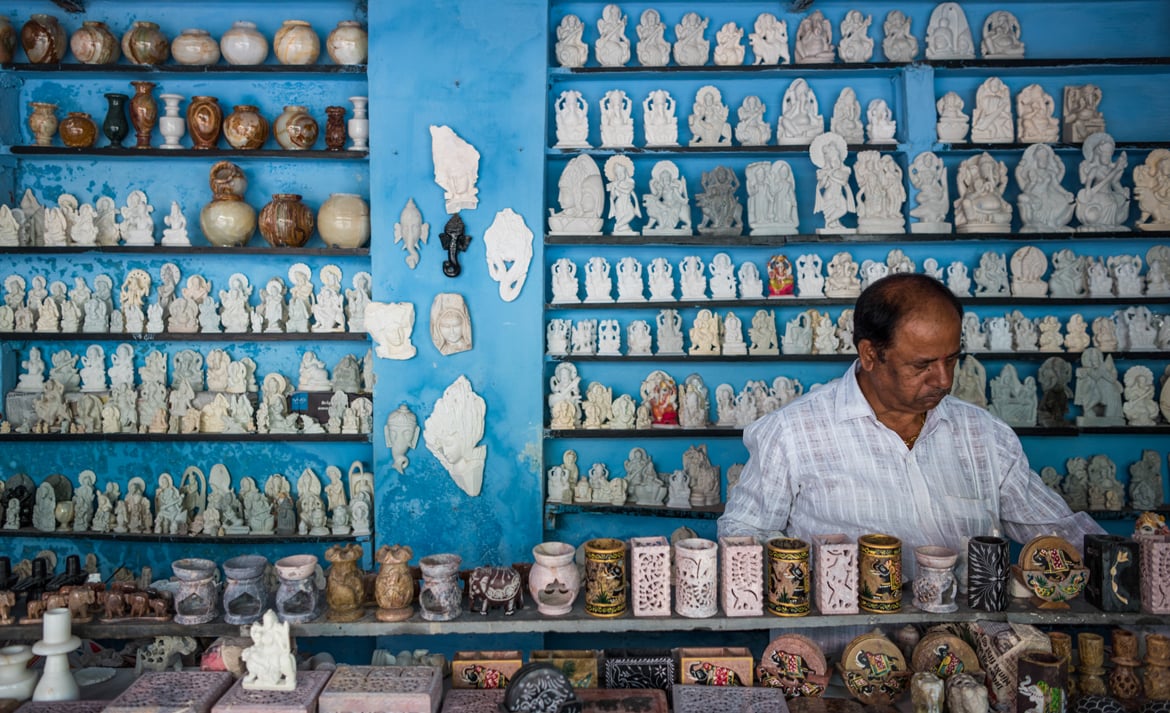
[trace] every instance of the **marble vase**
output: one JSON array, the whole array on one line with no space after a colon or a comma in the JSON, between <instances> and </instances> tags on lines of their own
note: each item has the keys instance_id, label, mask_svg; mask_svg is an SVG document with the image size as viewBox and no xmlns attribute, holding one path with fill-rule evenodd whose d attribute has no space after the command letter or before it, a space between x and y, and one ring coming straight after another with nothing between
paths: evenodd
<instances>
[{"instance_id":1,"label":"marble vase","mask_svg":"<svg viewBox=\"0 0 1170 713\"><path fill-rule=\"evenodd\" d=\"M35 64L53 64L62 62L68 50L66 32L55 16L35 12L22 27L20 34L20 42L30 63Z\"/></svg>"},{"instance_id":2,"label":"marble vase","mask_svg":"<svg viewBox=\"0 0 1170 713\"><path fill-rule=\"evenodd\" d=\"M927 545L915 548L915 557L918 573L912 585L914 596L913 604L916 608L933 613L948 613L956 611L958 607L955 597L957 592L957 584L954 573L954 567L959 555L953 550L940 546Z\"/></svg>"},{"instance_id":3,"label":"marble vase","mask_svg":"<svg viewBox=\"0 0 1170 713\"><path fill-rule=\"evenodd\" d=\"M287 150L304 150L311 149L316 142L319 131L318 123L308 112L305 106L298 105L286 105L280 115L273 121L272 128L273 137L281 147Z\"/></svg>"},{"instance_id":4,"label":"marble vase","mask_svg":"<svg viewBox=\"0 0 1170 713\"><path fill-rule=\"evenodd\" d=\"M356 65L366 63L368 56L368 33L358 22L350 20L343 20L330 32L326 40L326 51L334 63L344 65Z\"/></svg>"},{"instance_id":5,"label":"marble vase","mask_svg":"<svg viewBox=\"0 0 1170 713\"><path fill-rule=\"evenodd\" d=\"M1139 611L1141 607L1139 566L1140 562L1139 544L1135 541L1121 536L1102 534L1085 534L1083 544L1084 561L1090 573L1084 591L1086 601L1102 611L1115 612Z\"/></svg>"},{"instance_id":6,"label":"marble vase","mask_svg":"<svg viewBox=\"0 0 1170 713\"><path fill-rule=\"evenodd\" d=\"M811 610L810 577L810 545L806 541L793 538L772 538L767 542L768 580L767 609L770 613L780 616L806 616Z\"/></svg>"},{"instance_id":7,"label":"marble vase","mask_svg":"<svg viewBox=\"0 0 1170 713\"><path fill-rule=\"evenodd\" d=\"M419 594L420 613L423 619L429 621L448 621L459 617L462 612L460 591L458 583L458 568L462 561L460 556L455 554L437 554L423 557L419 561L423 579L423 584Z\"/></svg>"},{"instance_id":8,"label":"marble vase","mask_svg":"<svg viewBox=\"0 0 1170 713\"><path fill-rule=\"evenodd\" d=\"M0 16L0 63L9 63L13 61L15 55L16 37L16 31L12 25L10 19L6 16Z\"/></svg>"},{"instance_id":9,"label":"marble vase","mask_svg":"<svg viewBox=\"0 0 1170 713\"><path fill-rule=\"evenodd\" d=\"M235 105L231 113L226 116L222 123L222 131L225 141L233 148L239 150L253 150L260 149L267 140L269 132L269 123L259 112L258 108L253 105Z\"/></svg>"},{"instance_id":10,"label":"marble vase","mask_svg":"<svg viewBox=\"0 0 1170 713\"><path fill-rule=\"evenodd\" d=\"M815 599L817 610L825 615L858 613L859 609L858 600L858 546L843 534L816 535L812 539L812 553L814 560L814 571Z\"/></svg>"},{"instance_id":11,"label":"marble vase","mask_svg":"<svg viewBox=\"0 0 1170 713\"><path fill-rule=\"evenodd\" d=\"M230 558L223 563L225 584L222 596L222 604L225 622L235 625L244 625L259 621L263 613L268 607L268 593L264 581L264 575L269 561L261 555L241 555Z\"/></svg>"},{"instance_id":12,"label":"marble vase","mask_svg":"<svg viewBox=\"0 0 1170 713\"><path fill-rule=\"evenodd\" d=\"M362 247L369 241L371 232L369 204L359 195L346 193L334 193L329 196L319 209L316 221L318 231L325 244L331 247L345 249L354 249Z\"/></svg>"},{"instance_id":13,"label":"marble vase","mask_svg":"<svg viewBox=\"0 0 1170 713\"><path fill-rule=\"evenodd\" d=\"M364 612L365 588L363 574L358 565L363 553L362 545L355 543L350 543L345 545L333 545L326 550L325 557L331 564L327 574L326 598L328 605L328 621L351 622L361 618Z\"/></svg>"},{"instance_id":14,"label":"marble vase","mask_svg":"<svg viewBox=\"0 0 1170 713\"><path fill-rule=\"evenodd\" d=\"M627 610L628 602L627 572L628 564L626 545L623 541L613 538L597 538L585 542L585 590L584 601L586 613L597 617L610 618L620 616Z\"/></svg>"},{"instance_id":15,"label":"marble vase","mask_svg":"<svg viewBox=\"0 0 1170 713\"><path fill-rule=\"evenodd\" d=\"M374 585L375 597L379 607L375 614L378 621L389 622L405 620L413 614L412 602L414 597L415 581L410 572L409 560L413 555L413 550L409 546L383 545L376 553L375 558L381 565Z\"/></svg>"},{"instance_id":16,"label":"marble vase","mask_svg":"<svg viewBox=\"0 0 1170 713\"><path fill-rule=\"evenodd\" d=\"M677 541L673 547L675 578L675 611L678 615L690 618L705 618L713 616L718 612L718 568L717 564L718 546L716 542L702 538L688 538Z\"/></svg>"},{"instance_id":17,"label":"marble vase","mask_svg":"<svg viewBox=\"0 0 1170 713\"><path fill-rule=\"evenodd\" d=\"M276 561L274 566L279 582L274 601L276 611L282 622L303 623L316 619L320 612L320 595L315 580L318 559L314 555L302 554L285 557Z\"/></svg>"},{"instance_id":18,"label":"marble vase","mask_svg":"<svg viewBox=\"0 0 1170 713\"><path fill-rule=\"evenodd\" d=\"M81 26L70 38L70 48L74 56L80 63L92 65L110 64L116 62L120 55L119 41L104 22L93 20L84 20Z\"/></svg>"},{"instance_id":19,"label":"marble vase","mask_svg":"<svg viewBox=\"0 0 1170 713\"><path fill-rule=\"evenodd\" d=\"M185 558L172 562L173 575L179 580L178 592L175 596L175 623L185 625L203 624L213 620L218 616L219 590L214 578L217 573L217 564L212 560L200 558Z\"/></svg>"},{"instance_id":20,"label":"marble vase","mask_svg":"<svg viewBox=\"0 0 1170 713\"><path fill-rule=\"evenodd\" d=\"M170 47L171 55L178 64L204 66L217 64L221 55L219 44L210 34L207 30L195 28L183 29L173 40Z\"/></svg>"},{"instance_id":21,"label":"marble vase","mask_svg":"<svg viewBox=\"0 0 1170 713\"><path fill-rule=\"evenodd\" d=\"M261 234L272 247L301 247L311 238L315 221L313 213L301 200L302 196L295 194L274 194L271 201L262 208L259 214L258 226Z\"/></svg>"},{"instance_id":22,"label":"marble vase","mask_svg":"<svg viewBox=\"0 0 1170 713\"><path fill-rule=\"evenodd\" d=\"M762 616L764 608L763 559L763 547L754 537L746 536L719 537L719 559L721 575L720 602L725 615L729 617L750 616Z\"/></svg>"},{"instance_id":23,"label":"marble vase","mask_svg":"<svg viewBox=\"0 0 1170 713\"><path fill-rule=\"evenodd\" d=\"M229 30L224 33L220 40L220 50L222 56L229 65L258 65L264 63L268 53L268 42L265 36L257 30L255 22L245 21L236 21Z\"/></svg>"},{"instance_id":24,"label":"marble vase","mask_svg":"<svg viewBox=\"0 0 1170 713\"><path fill-rule=\"evenodd\" d=\"M664 536L647 536L630 538L630 600L633 616L669 616L671 611L671 545Z\"/></svg>"},{"instance_id":25,"label":"marble vase","mask_svg":"<svg viewBox=\"0 0 1170 713\"><path fill-rule=\"evenodd\" d=\"M164 143L159 147L165 149L183 149L180 140L186 131L186 119L179 114L179 103L184 97L180 95L171 93L164 93L159 96L164 102L164 114L159 119L159 129L164 139Z\"/></svg>"},{"instance_id":26,"label":"marble vase","mask_svg":"<svg viewBox=\"0 0 1170 713\"><path fill-rule=\"evenodd\" d=\"M280 63L287 65L304 65L316 63L320 52L320 41L318 36L311 26L309 22L301 20L285 20L273 37L273 51Z\"/></svg>"},{"instance_id":27,"label":"marble vase","mask_svg":"<svg viewBox=\"0 0 1170 713\"><path fill-rule=\"evenodd\" d=\"M347 123L348 134L353 143L348 149L352 151L368 151L369 121L367 114L368 96L353 96L348 99L353 105L353 114Z\"/></svg>"},{"instance_id":28,"label":"marble vase","mask_svg":"<svg viewBox=\"0 0 1170 713\"><path fill-rule=\"evenodd\" d=\"M155 83L148 81L137 80L129 83L135 88L135 93L129 102L131 122L135 129L136 141L135 148L142 149L151 148L151 134L158 115L157 105L151 93L155 87Z\"/></svg>"},{"instance_id":29,"label":"marble vase","mask_svg":"<svg viewBox=\"0 0 1170 713\"><path fill-rule=\"evenodd\" d=\"M170 55L170 45L169 41L159 28L159 24L149 21L134 21L131 27L122 37L121 44L123 54L131 63L143 65L156 65L164 63Z\"/></svg>"},{"instance_id":30,"label":"marble vase","mask_svg":"<svg viewBox=\"0 0 1170 713\"><path fill-rule=\"evenodd\" d=\"M561 616L569 613L578 595L581 585L580 574L574 560L576 551L573 546L562 542L544 542L532 548L534 563L528 574L528 582L529 592L541 613L547 616Z\"/></svg>"},{"instance_id":31,"label":"marble vase","mask_svg":"<svg viewBox=\"0 0 1170 713\"><path fill-rule=\"evenodd\" d=\"M29 106L32 110L28 117L27 122L33 134L35 145L42 146L52 146L52 139L56 132L59 124L56 114L57 105L45 102L30 102Z\"/></svg>"},{"instance_id":32,"label":"marble vase","mask_svg":"<svg viewBox=\"0 0 1170 713\"><path fill-rule=\"evenodd\" d=\"M345 121L346 109L341 106L329 106L325 109L327 118L324 141L328 151L341 151L344 147L346 136L346 130Z\"/></svg>"},{"instance_id":33,"label":"marble vase","mask_svg":"<svg viewBox=\"0 0 1170 713\"><path fill-rule=\"evenodd\" d=\"M59 122L58 131L62 142L66 147L75 148L87 148L93 146L96 141L98 129L96 124L88 113L82 112L68 112L67 117Z\"/></svg>"},{"instance_id":34,"label":"marble vase","mask_svg":"<svg viewBox=\"0 0 1170 713\"><path fill-rule=\"evenodd\" d=\"M102 124L102 132L109 142L108 148L122 148L122 143L131 130L126 114L126 104L130 98L127 94L115 93L107 93L103 95L107 101L107 112Z\"/></svg>"},{"instance_id":35,"label":"marble vase","mask_svg":"<svg viewBox=\"0 0 1170 713\"><path fill-rule=\"evenodd\" d=\"M197 95L192 97L186 112L187 131L191 137L193 148L199 150L214 149L217 144L223 121L223 114L216 97L204 95Z\"/></svg>"},{"instance_id":36,"label":"marble vase","mask_svg":"<svg viewBox=\"0 0 1170 713\"><path fill-rule=\"evenodd\" d=\"M240 167L228 161L221 161L214 165L209 173L209 181L213 194L213 200L203 206L200 212L200 226L204 236L211 244L226 247L246 244L256 230L256 210L242 199L248 183Z\"/></svg>"}]
</instances>

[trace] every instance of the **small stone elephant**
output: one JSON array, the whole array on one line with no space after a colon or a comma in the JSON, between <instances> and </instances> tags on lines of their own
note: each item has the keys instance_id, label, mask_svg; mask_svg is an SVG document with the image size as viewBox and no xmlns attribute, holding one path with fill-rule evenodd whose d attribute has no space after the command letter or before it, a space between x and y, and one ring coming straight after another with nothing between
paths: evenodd
<instances>
[{"instance_id":1,"label":"small stone elephant","mask_svg":"<svg viewBox=\"0 0 1170 713\"><path fill-rule=\"evenodd\" d=\"M486 615L489 607L504 607L506 615L511 615L523 606L523 591L520 573L511 567L485 566L474 569L468 579L468 592L470 603L470 610Z\"/></svg>"}]
</instances>

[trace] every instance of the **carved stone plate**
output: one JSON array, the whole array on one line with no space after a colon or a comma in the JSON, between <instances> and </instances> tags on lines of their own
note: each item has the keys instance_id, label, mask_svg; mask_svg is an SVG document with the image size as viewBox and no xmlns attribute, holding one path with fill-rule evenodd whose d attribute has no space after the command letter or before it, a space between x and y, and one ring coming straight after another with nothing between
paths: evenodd
<instances>
[{"instance_id":1,"label":"carved stone plate","mask_svg":"<svg viewBox=\"0 0 1170 713\"><path fill-rule=\"evenodd\" d=\"M522 667L513 677L506 687L503 708L507 713L581 713L581 702L574 694L574 690L567 677L553 665L545 662L530 662Z\"/></svg>"},{"instance_id":2,"label":"carved stone plate","mask_svg":"<svg viewBox=\"0 0 1170 713\"><path fill-rule=\"evenodd\" d=\"M910 673L902 654L895 644L876 630L870 633L861 635L852 640L844 650L840 664L841 674L850 694L866 705L888 705L897 700L908 686Z\"/></svg>"},{"instance_id":3,"label":"carved stone plate","mask_svg":"<svg viewBox=\"0 0 1170 713\"><path fill-rule=\"evenodd\" d=\"M915 646L911 660L911 667L914 672L928 671L945 680L956 673L979 673L980 667L976 653L968 644L958 637L944 632L930 632Z\"/></svg>"}]
</instances>

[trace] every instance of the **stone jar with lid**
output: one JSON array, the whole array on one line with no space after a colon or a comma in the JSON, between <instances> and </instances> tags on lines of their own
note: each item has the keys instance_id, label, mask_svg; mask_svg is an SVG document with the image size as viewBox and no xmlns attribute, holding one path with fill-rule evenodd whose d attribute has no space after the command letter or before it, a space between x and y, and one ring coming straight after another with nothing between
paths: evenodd
<instances>
[{"instance_id":1,"label":"stone jar with lid","mask_svg":"<svg viewBox=\"0 0 1170 713\"><path fill-rule=\"evenodd\" d=\"M284 110L275 120L272 127L273 135L279 145L286 150L304 150L311 149L316 142L319 131L318 123L308 112L306 107L298 105L286 105Z\"/></svg>"},{"instance_id":2,"label":"stone jar with lid","mask_svg":"<svg viewBox=\"0 0 1170 713\"><path fill-rule=\"evenodd\" d=\"M339 22L335 29L330 32L326 40L326 51L334 63L342 65L354 65L367 63L368 55L368 37L367 32L358 22L350 20L344 20Z\"/></svg>"},{"instance_id":3,"label":"stone jar with lid","mask_svg":"<svg viewBox=\"0 0 1170 713\"><path fill-rule=\"evenodd\" d=\"M93 146L97 137L97 126L89 114L84 112L68 112L67 117L59 122L58 132L64 145L71 148L87 148Z\"/></svg>"},{"instance_id":4,"label":"stone jar with lid","mask_svg":"<svg viewBox=\"0 0 1170 713\"><path fill-rule=\"evenodd\" d=\"M22 27L20 35L21 44L30 63L37 64L49 64L60 63L64 58L68 49L66 33L55 16L35 12Z\"/></svg>"},{"instance_id":5,"label":"stone jar with lid","mask_svg":"<svg viewBox=\"0 0 1170 713\"><path fill-rule=\"evenodd\" d=\"M375 558L381 565L375 582L375 597L379 607L375 615L379 621L388 622L401 621L409 618L413 613L412 603L414 596L415 580L410 571L409 562L414 552L409 546L393 545L383 545L377 552Z\"/></svg>"},{"instance_id":6,"label":"stone jar with lid","mask_svg":"<svg viewBox=\"0 0 1170 713\"><path fill-rule=\"evenodd\" d=\"M243 199L248 184L240 167L228 161L221 161L213 166L208 177L215 200L203 206L200 214L200 226L205 238L213 245L224 247L239 246L247 243L256 230L256 210Z\"/></svg>"},{"instance_id":7,"label":"stone jar with lid","mask_svg":"<svg viewBox=\"0 0 1170 713\"><path fill-rule=\"evenodd\" d=\"M104 22L93 20L84 20L82 26L71 36L69 44L74 56L80 63L92 65L110 64L116 62L120 56L120 48L119 41Z\"/></svg>"},{"instance_id":8,"label":"stone jar with lid","mask_svg":"<svg viewBox=\"0 0 1170 713\"><path fill-rule=\"evenodd\" d=\"M235 22L232 26L221 38L219 43L222 56L227 63L233 65L256 65L264 63L268 53L268 42L265 36L258 31L254 22L240 20Z\"/></svg>"},{"instance_id":9,"label":"stone jar with lid","mask_svg":"<svg viewBox=\"0 0 1170 713\"><path fill-rule=\"evenodd\" d=\"M255 150L261 148L267 140L269 132L269 123L259 112L258 108L253 105L236 105L228 116L224 118L222 125L223 136L230 146L238 150Z\"/></svg>"},{"instance_id":10,"label":"stone jar with lid","mask_svg":"<svg viewBox=\"0 0 1170 713\"><path fill-rule=\"evenodd\" d=\"M317 215L317 229L326 245L336 248L351 249L360 248L368 242L371 233L369 205L360 195L346 193L334 193L322 204Z\"/></svg>"},{"instance_id":11,"label":"stone jar with lid","mask_svg":"<svg viewBox=\"0 0 1170 713\"><path fill-rule=\"evenodd\" d=\"M0 63L8 63L14 61L16 42L16 32L7 16L0 16Z\"/></svg>"},{"instance_id":12,"label":"stone jar with lid","mask_svg":"<svg viewBox=\"0 0 1170 713\"><path fill-rule=\"evenodd\" d=\"M170 55L170 45L169 41L159 28L158 24L150 21L136 20L123 36L121 42L122 50L128 60L134 64L147 65L155 65L164 63Z\"/></svg>"},{"instance_id":13,"label":"stone jar with lid","mask_svg":"<svg viewBox=\"0 0 1170 713\"><path fill-rule=\"evenodd\" d=\"M196 95L191 98L186 114L187 130L191 137L194 149L204 150L216 148L223 121L222 111L215 97L204 95Z\"/></svg>"},{"instance_id":14,"label":"stone jar with lid","mask_svg":"<svg viewBox=\"0 0 1170 713\"><path fill-rule=\"evenodd\" d=\"M275 34L273 41L273 51L280 63L287 65L303 65L317 63L320 51L320 41L318 36L311 26L309 22L302 20L286 20Z\"/></svg>"},{"instance_id":15,"label":"stone jar with lid","mask_svg":"<svg viewBox=\"0 0 1170 713\"><path fill-rule=\"evenodd\" d=\"M274 194L271 201L262 208L259 215L259 229L261 234L272 247L301 247L308 241L312 234L315 221L313 211L301 201L302 196L298 194Z\"/></svg>"},{"instance_id":16,"label":"stone jar with lid","mask_svg":"<svg viewBox=\"0 0 1170 713\"><path fill-rule=\"evenodd\" d=\"M190 28L182 30L171 43L171 55L178 64L202 66L216 64L219 60L221 55L219 43L213 38L207 30L195 28Z\"/></svg>"}]
</instances>

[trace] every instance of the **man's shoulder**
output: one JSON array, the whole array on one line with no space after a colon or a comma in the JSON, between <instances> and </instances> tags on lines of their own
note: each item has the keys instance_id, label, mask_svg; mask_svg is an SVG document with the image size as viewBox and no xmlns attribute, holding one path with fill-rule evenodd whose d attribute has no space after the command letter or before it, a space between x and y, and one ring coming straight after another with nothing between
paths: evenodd
<instances>
[{"instance_id":1,"label":"man's shoulder","mask_svg":"<svg viewBox=\"0 0 1170 713\"><path fill-rule=\"evenodd\" d=\"M1008 424L997 417L986 408L963 400L958 397L947 395L941 403L945 412L944 416L964 428L998 432L1002 431L1014 433L1013 429Z\"/></svg>"},{"instance_id":2,"label":"man's shoulder","mask_svg":"<svg viewBox=\"0 0 1170 713\"><path fill-rule=\"evenodd\" d=\"M825 413L833 413L837 389L841 381L838 377L826 384L820 385L803 394L787 404L764 415L751 424L748 428L774 428L815 417L824 418Z\"/></svg>"}]
</instances>

